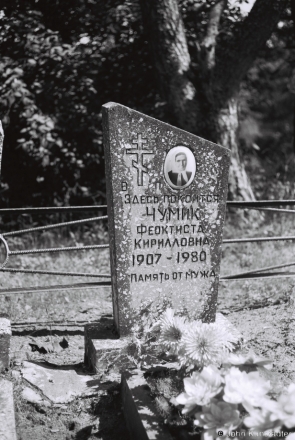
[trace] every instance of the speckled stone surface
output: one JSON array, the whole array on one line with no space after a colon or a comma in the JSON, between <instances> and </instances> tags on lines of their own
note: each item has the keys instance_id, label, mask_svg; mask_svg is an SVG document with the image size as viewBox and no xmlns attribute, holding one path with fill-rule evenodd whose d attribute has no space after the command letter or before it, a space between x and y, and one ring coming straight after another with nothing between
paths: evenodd
<instances>
[{"instance_id":1,"label":"speckled stone surface","mask_svg":"<svg viewBox=\"0 0 295 440\"><path fill-rule=\"evenodd\" d=\"M112 372L119 373L129 367L132 366L126 354L126 348L129 342L130 344L129 338L119 338L113 331L112 326L106 324L109 322L107 320L99 325L96 323L86 325L84 330L85 344L85 354L84 361L86 366L92 371L99 374L104 374L111 371Z\"/></svg>"},{"instance_id":2,"label":"speckled stone surface","mask_svg":"<svg viewBox=\"0 0 295 440\"><path fill-rule=\"evenodd\" d=\"M0 381L0 440L17 440L16 432L15 417L13 395L13 386L11 382L1 378Z\"/></svg>"},{"instance_id":3,"label":"speckled stone surface","mask_svg":"<svg viewBox=\"0 0 295 440\"><path fill-rule=\"evenodd\" d=\"M10 347L11 329L10 320L6 318L2 317L0 317L0 372L4 370L9 368L9 359Z\"/></svg>"},{"instance_id":4,"label":"speckled stone surface","mask_svg":"<svg viewBox=\"0 0 295 440\"><path fill-rule=\"evenodd\" d=\"M103 119L110 243L112 276L114 318L120 336L129 334L134 323L141 319L142 311L148 306L151 313L167 304L191 318L211 322L215 319L223 226L227 193L227 184L230 155L229 150L116 103L108 103L103 106ZM177 163L181 158L183 162L182 173L175 174Z\"/></svg>"}]
</instances>

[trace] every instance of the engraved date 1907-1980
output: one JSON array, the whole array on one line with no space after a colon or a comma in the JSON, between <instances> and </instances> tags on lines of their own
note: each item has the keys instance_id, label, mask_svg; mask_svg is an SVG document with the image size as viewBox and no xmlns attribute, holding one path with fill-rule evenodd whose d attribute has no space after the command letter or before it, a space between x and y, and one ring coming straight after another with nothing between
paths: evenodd
<instances>
[{"instance_id":1,"label":"engraved date 1907-1980","mask_svg":"<svg viewBox=\"0 0 295 440\"><path fill-rule=\"evenodd\" d=\"M177 252L175 255L177 263L182 263L193 262L191 263L200 262L205 262L207 257L206 253L203 249L201 252L194 251L190 252ZM159 252L154 254L149 254L143 255L145 254L132 255L132 266L139 266L143 264L150 266L151 265L158 264L162 256ZM166 257L169 261L173 257Z\"/></svg>"}]
</instances>

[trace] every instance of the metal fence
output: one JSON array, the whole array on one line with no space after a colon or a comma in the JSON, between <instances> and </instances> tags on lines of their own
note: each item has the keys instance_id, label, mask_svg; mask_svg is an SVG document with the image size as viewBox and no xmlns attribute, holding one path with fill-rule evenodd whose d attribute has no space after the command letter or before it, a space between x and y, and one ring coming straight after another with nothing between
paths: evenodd
<instances>
[{"instance_id":1,"label":"metal fence","mask_svg":"<svg viewBox=\"0 0 295 440\"><path fill-rule=\"evenodd\" d=\"M35 249L16 250L10 251L7 238L28 233L33 233L39 231L45 231L75 225L81 225L87 223L95 222L107 219L107 215L102 216L98 216L77 220L18 230L3 233L0 237L0 241L3 245L5 250L5 259L1 266L0 271L5 272L18 273L43 274L56 276L57 275L62 275L76 277L87 277L103 279L102 281L52 285L46 286L0 289L0 294L17 293L26 293L36 291L41 292L64 289L94 288L104 286L111 286L110 280L111 276L110 274L78 272L23 269L14 267L6 266L12 257L16 255L63 252L76 251L83 251L91 249L104 249L110 246L107 244L101 244L85 245L66 247L59 247ZM106 208L106 205L101 205L97 206L60 207L28 208L0 209L0 214L45 214L65 212L70 213L74 212L99 211Z\"/></svg>"},{"instance_id":2,"label":"metal fence","mask_svg":"<svg viewBox=\"0 0 295 440\"><path fill-rule=\"evenodd\" d=\"M67 289L94 288L111 285L110 278L111 274L79 272L68 272L58 271L23 269L7 265L15 255L50 253L76 251L83 251L91 249L104 249L110 246L106 244L83 245L67 247L59 247L40 249L10 250L7 238L28 233L33 233L38 231L42 231L100 221L107 219L107 215L103 215L77 220L30 228L7 232L0 235L0 241L4 247L5 253L5 260L1 266L0 271L4 272L19 273L43 274L56 276L57 275L63 275L75 277L88 277L100 279L100 281L84 282L46 286L0 289L0 294L17 293L26 293L36 291L40 292ZM267 201L254 201L250 202L234 201L227 202L227 207L237 209L251 209L275 213L286 213L295 214L295 210L283 207L295 206L295 200L269 200ZM290 267L295 265L295 261L273 266L264 267L249 271L220 277L222 281L264 278L290 277L295 276L295 272L281 271L276 270ZM92 211L97 212L108 207L105 205L99 205L96 206L56 207L0 209L0 215L9 214L45 214L67 212L67 213ZM223 244L246 243L274 241L295 240L295 236L281 236L279 237L264 237L236 238L223 240Z\"/></svg>"}]
</instances>

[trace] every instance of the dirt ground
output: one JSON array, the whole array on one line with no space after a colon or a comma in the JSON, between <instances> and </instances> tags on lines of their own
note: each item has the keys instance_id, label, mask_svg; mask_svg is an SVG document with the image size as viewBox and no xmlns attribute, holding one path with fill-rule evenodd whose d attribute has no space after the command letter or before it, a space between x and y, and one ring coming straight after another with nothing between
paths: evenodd
<instances>
[{"instance_id":1,"label":"dirt ground","mask_svg":"<svg viewBox=\"0 0 295 440\"><path fill-rule=\"evenodd\" d=\"M40 404L29 403L20 395L25 387L35 388L21 377L20 371L24 360L40 362L60 370L74 369L80 375L92 374L84 367L84 337L81 335L67 336L68 347L57 353L41 354L37 351L32 351L30 344L33 340L28 336L13 336L11 343L11 370L4 375L14 383L14 397L18 440L69 440L73 439L80 440L92 439L113 440L129 440L128 434L121 407L119 376L108 378L98 384L95 397L76 398L73 402L66 404L53 404L50 408ZM34 341L41 344L50 340L50 336L34 337ZM100 375L93 375L93 380L99 379ZM63 337L59 336L54 338L61 341ZM34 389L40 394L40 390Z\"/></svg>"},{"instance_id":2,"label":"dirt ground","mask_svg":"<svg viewBox=\"0 0 295 440\"><path fill-rule=\"evenodd\" d=\"M14 315L13 335L11 342L11 369L3 375L13 381L18 440L87 440L129 440L128 434L122 411L120 395L119 374L104 378L97 387L97 393L94 397L78 398L69 404L60 404L47 407L29 403L22 398L22 390L26 387L34 388L21 377L20 371L25 360L46 362L58 369L74 369L80 374L89 374L84 365L84 349L83 322L92 322L100 318L102 314L110 314L112 309L109 289L100 294L83 292L55 293L46 296L31 294L10 300L9 305ZM284 278L220 282L217 310L227 317L241 332L247 344L259 354L274 360L273 387L279 392L283 386L295 381L295 278ZM258 247L245 245L224 247L221 269L221 274L240 272L293 260L293 243L277 243ZM65 335L68 345L58 352L44 354L32 350L32 338L41 344L55 335L60 341ZM68 319L64 325L45 325L44 321L63 321L65 315ZM276 235L280 234L264 226L262 233ZM287 232L295 236L295 224ZM245 236L245 231L239 231L241 236ZM31 320L31 326L24 323ZM34 321L41 321L36 327ZM257 231L257 236L261 235L262 231ZM100 379L99 374L92 379ZM231 230L227 235L234 236Z\"/></svg>"},{"instance_id":3,"label":"dirt ground","mask_svg":"<svg viewBox=\"0 0 295 440\"><path fill-rule=\"evenodd\" d=\"M120 396L119 375L104 379L97 388L97 393L96 397L78 398L70 404L55 404L50 407L46 407L26 402L21 396L22 389L27 386L34 388L20 377L20 371L24 360L41 361L49 363L57 369L74 369L80 374L90 374L83 365L84 353L84 338L82 334L77 335L67 335L68 346L57 353L42 354L37 351L32 351L31 345L32 341L31 336L12 336L11 345L11 370L4 375L14 382L14 393L18 440L68 440L72 439L81 440L87 439L94 440L128 440L129 438L122 411ZM295 312L292 293L292 289L289 290L290 296L279 294L277 298L272 298L272 302L267 304L264 300L245 303L246 299L225 295L221 285L218 310L224 313L227 317L241 332L247 343L259 353L274 360L275 380L273 384L278 393L283 386L295 381ZM50 340L50 336L34 336L35 341L42 343ZM99 380L99 374L92 377ZM62 340L63 336L57 336L58 340ZM82 327L76 331L82 333ZM50 328L53 335L55 328Z\"/></svg>"}]
</instances>

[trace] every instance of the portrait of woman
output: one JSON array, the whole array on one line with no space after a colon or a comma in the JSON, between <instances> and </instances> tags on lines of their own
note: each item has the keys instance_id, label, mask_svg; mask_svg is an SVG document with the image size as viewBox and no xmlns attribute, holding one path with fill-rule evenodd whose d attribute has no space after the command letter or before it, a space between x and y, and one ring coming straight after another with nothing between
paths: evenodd
<instances>
[{"instance_id":1,"label":"portrait of woman","mask_svg":"<svg viewBox=\"0 0 295 440\"><path fill-rule=\"evenodd\" d=\"M190 185L194 178L196 170L196 164L195 159L193 154L189 148L184 146L176 146L169 151L166 157L164 165L164 172L165 178L170 187L177 189L182 189Z\"/></svg>"}]
</instances>

